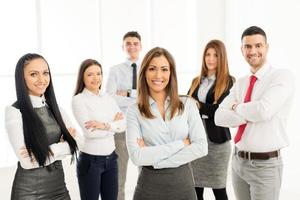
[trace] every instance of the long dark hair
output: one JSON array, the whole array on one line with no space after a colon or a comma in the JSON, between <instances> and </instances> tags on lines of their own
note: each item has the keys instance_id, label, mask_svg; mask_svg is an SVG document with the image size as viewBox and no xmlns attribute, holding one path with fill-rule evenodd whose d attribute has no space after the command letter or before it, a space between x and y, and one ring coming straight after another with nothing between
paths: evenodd
<instances>
[{"instance_id":1,"label":"long dark hair","mask_svg":"<svg viewBox=\"0 0 300 200\"><path fill-rule=\"evenodd\" d=\"M25 143L28 152L30 157L34 157L40 166L44 166L47 158L53 154L49 147L48 138L46 134L46 130L41 120L38 115L34 110L30 99L24 76L24 69L32 60L37 59L43 59L50 68L47 62L41 55L29 53L21 57L17 63L15 71L15 82L17 97L17 105L22 115L23 127L23 131ZM60 127L63 138L69 145L71 152L73 161L75 153L78 148L76 142L70 134L65 125L58 107L53 87L52 82L51 74L49 69L50 82L44 94L46 102L56 121Z\"/></svg>"},{"instance_id":2,"label":"long dark hair","mask_svg":"<svg viewBox=\"0 0 300 200\"><path fill-rule=\"evenodd\" d=\"M154 115L151 113L149 103L149 95L150 97L149 87L146 80L146 72L149 67L149 65L153 58L163 56L168 60L170 67L170 79L168 84L166 87L167 96L171 98L170 105L171 114L170 119L172 119L175 115L177 113L181 114L184 109L184 105L180 100L178 93L178 86L177 81L176 66L175 61L173 57L166 49L159 47L155 47L148 52L145 56L142 62L138 80L138 105L140 112L144 117L149 118L154 118Z\"/></svg>"},{"instance_id":3,"label":"long dark hair","mask_svg":"<svg viewBox=\"0 0 300 200\"><path fill-rule=\"evenodd\" d=\"M102 68L101 64L97 61L93 59L85 59L81 64L79 68L77 79L76 87L74 92L74 96L82 92L85 87L84 80L84 73L89 66L95 65L99 66L100 69L102 74L103 74ZM102 84L101 84L99 88L100 90Z\"/></svg>"}]
</instances>

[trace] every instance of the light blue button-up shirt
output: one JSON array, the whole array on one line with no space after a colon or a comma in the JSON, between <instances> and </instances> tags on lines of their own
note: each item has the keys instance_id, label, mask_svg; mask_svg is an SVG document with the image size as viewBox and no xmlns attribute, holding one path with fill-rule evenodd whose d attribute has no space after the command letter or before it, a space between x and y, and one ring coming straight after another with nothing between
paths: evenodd
<instances>
[{"instance_id":1,"label":"light blue button-up shirt","mask_svg":"<svg viewBox=\"0 0 300 200\"><path fill-rule=\"evenodd\" d=\"M188 97L181 97L181 99L184 104L184 110L181 115L176 114L170 121L170 109L168 109L170 99L167 99L165 103L166 113L165 121L162 117L158 109L156 102L151 98L149 97L150 109L155 118L149 119L142 116L138 108L137 104L130 106L127 113L127 124L126 139L129 155L134 164L138 166L152 166L155 168L174 168L190 162L207 154L208 149L205 131L195 101ZM139 147L136 139L141 138L145 141L145 147ZM190 138L191 144L185 147L183 140L188 137Z\"/></svg>"},{"instance_id":2,"label":"light blue button-up shirt","mask_svg":"<svg viewBox=\"0 0 300 200\"><path fill-rule=\"evenodd\" d=\"M116 94L118 90L121 90L126 91L132 89L133 73L131 65L132 63L133 62L128 59L126 59L126 61L110 68L110 70L106 86L106 92L112 96L115 99L123 113L126 113L128 106L131 105L136 102L136 95L128 97L124 96L121 96ZM138 74L140 67L140 62L138 59L135 63L137 64L137 74ZM136 92L133 93L136 94Z\"/></svg>"}]
</instances>

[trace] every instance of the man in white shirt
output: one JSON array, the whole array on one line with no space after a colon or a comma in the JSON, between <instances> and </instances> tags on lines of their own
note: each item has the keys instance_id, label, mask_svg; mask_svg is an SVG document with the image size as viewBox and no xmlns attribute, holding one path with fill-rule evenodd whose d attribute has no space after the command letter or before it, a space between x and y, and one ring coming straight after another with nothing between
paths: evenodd
<instances>
[{"instance_id":1,"label":"man in white shirt","mask_svg":"<svg viewBox=\"0 0 300 200\"><path fill-rule=\"evenodd\" d=\"M251 26L244 31L241 38L242 42L241 50L244 57L250 66L250 74L239 79L231 89L230 93L220 105L215 114L215 121L217 125L227 127L237 127L237 133L234 139L235 143L235 148L232 160L232 180L235 193L237 200L278 200L281 183L282 171L283 165L280 150L288 145L288 139L286 131L287 118L290 110L294 89L294 85L292 73L285 69L274 69L266 60L269 45L268 44L265 32L260 28L256 26Z\"/></svg>"},{"instance_id":2,"label":"man in white shirt","mask_svg":"<svg viewBox=\"0 0 300 200\"><path fill-rule=\"evenodd\" d=\"M126 33L123 37L123 44L122 46L123 50L127 55L125 62L119 64L112 67L110 70L106 88L107 93L108 93L114 97L123 113L126 114L128 106L136 102L136 86L139 68L140 68L140 62L139 57L142 49L141 42L141 37L138 32L131 31ZM118 200L125 200L125 186L127 169L128 159L128 154L126 146L125 135L124 131L123 133L115 134L115 139L116 151L119 157L118 159L119 183Z\"/></svg>"}]
</instances>

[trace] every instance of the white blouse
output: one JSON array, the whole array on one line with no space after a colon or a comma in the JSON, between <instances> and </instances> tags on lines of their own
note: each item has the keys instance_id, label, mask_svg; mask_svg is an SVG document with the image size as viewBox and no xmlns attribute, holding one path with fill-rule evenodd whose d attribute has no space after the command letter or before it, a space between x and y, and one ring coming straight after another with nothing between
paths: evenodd
<instances>
[{"instance_id":1,"label":"white blouse","mask_svg":"<svg viewBox=\"0 0 300 200\"><path fill-rule=\"evenodd\" d=\"M93 155L108 155L112 153L115 149L114 136L115 132L120 133L125 131L126 122L125 121L125 115L122 120L114 121L114 118L117 113L121 111L116 102L112 97L107 94L102 94L100 93L97 95L93 93L86 89L85 88L82 92L73 97L72 103L72 107L74 115L77 121L82 129L85 140L83 147L80 151ZM85 128L85 122L89 121L91 120L95 120L99 122L106 123L110 124L110 130L93 130Z\"/></svg>"},{"instance_id":2,"label":"white blouse","mask_svg":"<svg viewBox=\"0 0 300 200\"><path fill-rule=\"evenodd\" d=\"M39 164L35 161L31 161L30 157L24 158L20 153L20 149L25 146L23 130L22 114L21 114L20 110L12 106L7 106L5 112L5 122L6 128L10 142L17 157L20 162L20 165L25 169L40 168ZM52 152L53 152L53 156L50 156L46 161L45 166L49 165L57 160L61 160L67 156L71 154L68 142L60 142L58 143L54 143L49 146ZM38 108L42 107L46 105L44 97L30 96L31 101L34 108ZM64 111L60 107L60 111L67 128L73 127L68 117ZM79 146L82 142L82 137L77 133L75 139Z\"/></svg>"}]
</instances>

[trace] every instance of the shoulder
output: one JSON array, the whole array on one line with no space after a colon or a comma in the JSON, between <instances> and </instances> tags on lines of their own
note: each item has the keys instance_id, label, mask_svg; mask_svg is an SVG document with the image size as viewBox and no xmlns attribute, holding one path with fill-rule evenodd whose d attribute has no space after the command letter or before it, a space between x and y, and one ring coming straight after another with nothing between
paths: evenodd
<instances>
[{"instance_id":1,"label":"shoulder","mask_svg":"<svg viewBox=\"0 0 300 200\"><path fill-rule=\"evenodd\" d=\"M179 97L181 102L186 106L184 107L188 107L195 106L199 107L198 102L193 98L187 95L180 95L180 97Z\"/></svg>"},{"instance_id":2,"label":"shoulder","mask_svg":"<svg viewBox=\"0 0 300 200\"><path fill-rule=\"evenodd\" d=\"M125 66L127 64L123 63L119 63L119 64L114 65L110 67L110 71L113 72L121 70L119 69Z\"/></svg>"},{"instance_id":3,"label":"shoulder","mask_svg":"<svg viewBox=\"0 0 300 200\"><path fill-rule=\"evenodd\" d=\"M78 94L74 96L73 95L72 101L72 105L74 106L78 105L82 105L84 102L88 101L88 97L84 94L82 93L80 93Z\"/></svg>"},{"instance_id":4,"label":"shoulder","mask_svg":"<svg viewBox=\"0 0 300 200\"><path fill-rule=\"evenodd\" d=\"M6 106L5 111L5 120L6 122L12 120L17 120L21 119L21 115L22 117L20 110L13 106L14 105L8 105L10 106Z\"/></svg>"}]
</instances>

